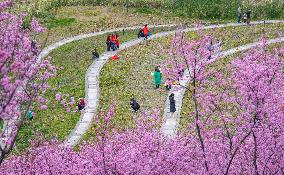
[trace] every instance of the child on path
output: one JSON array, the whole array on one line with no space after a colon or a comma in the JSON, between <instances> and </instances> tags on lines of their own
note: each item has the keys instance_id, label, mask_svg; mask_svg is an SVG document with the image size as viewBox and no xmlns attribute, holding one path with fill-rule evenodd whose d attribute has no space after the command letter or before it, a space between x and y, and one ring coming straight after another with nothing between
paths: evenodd
<instances>
[{"instance_id":1,"label":"child on path","mask_svg":"<svg viewBox=\"0 0 284 175\"><path fill-rule=\"evenodd\" d=\"M158 66L156 68L155 66L155 71L153 75L154 77L154 81L156 88L156 89L160 87L162 76L162 75Z\"/></svg>"},{"instance_id":2,"label":"child on path","mask_svg":"<svg viewBox=\"0 0 284 175\"><path fill-rule=\"evenodd\" d=\"M174 94L173 93L169 96L170 106L171 118L174 117L174 114L176 110L175 99L174 98Z\"/></svg>"},{"instance_id":3,"label":"child on path","mask_svg":"<svg viewBox=\"0 0 284 175\"><path fill-rule=\"evenodd\" d=\"M140 106L138 102L133 98L130 100L130 104L133 110L136 112L140 109Z\"/></svg>"}]
</instances>

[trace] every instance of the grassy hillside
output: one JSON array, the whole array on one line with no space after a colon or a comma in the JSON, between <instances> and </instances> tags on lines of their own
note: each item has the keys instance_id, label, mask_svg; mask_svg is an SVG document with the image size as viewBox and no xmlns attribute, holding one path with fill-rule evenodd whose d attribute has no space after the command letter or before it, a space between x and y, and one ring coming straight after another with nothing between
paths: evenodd
<instances>
[{"instance_id":1,"label":"grassy hillside","mask_svg":"<svg viewBox=\"0 0 284 175\"><path fill-rule=\"evenodd\" d=\"M253 13L253 17L256 19L275 19L279 19L284 17L284 0L26 0L30 3L22 3L18 2L20 8L25 9L36 9L35 15L43 15L39 13L43 13L48 16L48 10L53 9L57 7L67 6L90 5L110 6L120 8L126 8L134 12L144 13L149 14L160 14L161 16L167 14L173 16L188 18L201 19L219 19L217 20L225 19L232 20L236 18L236 13L238 6L241 6L244 10L251 9Z\"/></svg>"}]
</instances>

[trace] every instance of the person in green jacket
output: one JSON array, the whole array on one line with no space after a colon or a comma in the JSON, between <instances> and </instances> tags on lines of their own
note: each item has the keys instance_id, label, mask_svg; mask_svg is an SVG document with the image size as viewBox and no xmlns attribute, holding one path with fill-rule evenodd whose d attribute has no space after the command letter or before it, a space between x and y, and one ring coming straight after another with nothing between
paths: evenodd
<instances>
[{"instance_id":1,"label":"person in green jacket","mask_svg":"<svg viewBox=\"0 0 284 175\"><path fill-rule=\"evenodd\" d=\"M160 73L159 67L155 67L155 71L153 77L154 75L154 80L156 88L156 89L160 87L162 76L161 71Z\"/></svg>"}]
</instances>

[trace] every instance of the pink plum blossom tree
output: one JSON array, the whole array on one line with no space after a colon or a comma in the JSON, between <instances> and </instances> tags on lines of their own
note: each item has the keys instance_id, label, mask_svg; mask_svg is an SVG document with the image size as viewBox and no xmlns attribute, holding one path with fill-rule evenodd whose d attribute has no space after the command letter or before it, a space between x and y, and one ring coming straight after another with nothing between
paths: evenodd
<instances>
[{"instance_id":1,"label":"pink plum blossom tree","mask_svg":"<svg viewBox=\"0 0 284 175\"><path fill-rule=\"evenodd\" d=\"M280 49L275 49L274 54L268 53L265 39L262 45L242 57L235 60L226 72L213 71L205 67L212 61L206 62L209 54L207 47L211 39L207 36L199 36L198 40L189 43L183 42L184 38L182 34L174 38L169 54L172 57L176 57L184 58L184 63L190 72L191 80L191 85L190 90L194 104L194 123L189 124L189 133L194 133L198 138L204 164L203 168L206 173L227 174L283 174L283 160L284 150L283 141L284 131L283 127L284 115L282 108L284 98L283 94L284 90L283 83L283 54ZM175 80L179 80L182 77L177 73L181 70L175 69L171 69L173 66L172 61L166 63L165 70L166 74L172 78L174 74Z\"/></svg>"},{"instance_id":2,"label":"pink plum blossom tree","mask_svg":"<svg viewBox=\"0 0 284 175\"><path fill-rule=\"evenodd\" d=\"M11 151L18 133L29 110L36 104L42 109L46 109L46 100L43 96L49 86L47 82L49 78L54 77L56 73L56 68L52 65L48 59L44 60L39 59L38 56L39 50L37 44L30 39L34 33L42 32L44 30L35 19L32 20L31 25L31 30L22 28L25 14L17 15L12 14L5 11L11 4L11 1L8 0L0 3L0 73L0 117L3 122L4 120L4 126L1 132L0 155L0 164L4 158Z\"/></svg>"}]
</instances>

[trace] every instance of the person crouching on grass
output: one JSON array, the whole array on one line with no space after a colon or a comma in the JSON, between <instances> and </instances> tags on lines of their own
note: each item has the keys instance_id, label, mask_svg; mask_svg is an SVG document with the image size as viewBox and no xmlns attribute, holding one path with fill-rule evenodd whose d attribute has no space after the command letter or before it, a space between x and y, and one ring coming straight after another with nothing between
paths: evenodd
<instances>
[{"instance_id":1,"label":"person crouching on grass","mask_svg":"<svg viewBox=\"0 0 284 175\"><path fill-rule=\"evenodd\" d=\"M130 104L134 112L137 112L140 108L140 106L138 102L133 98L130 100Z\"/></svg>"},{"instance_id":2,"label":"person crouching on grass","mask_svg":"<svg viewBox=\"0 0 284 175\"><path fill-rule=\"evenodd\" d=\"M82 98L80 98L79 101L78 106L77 104L78 108L78 109L80 112L85 108L86 104L84 99Z\"/></svg>"}]
</instances>

